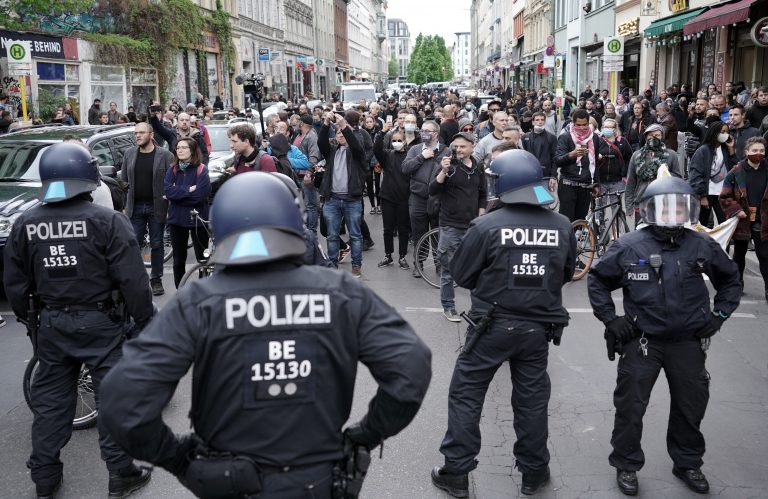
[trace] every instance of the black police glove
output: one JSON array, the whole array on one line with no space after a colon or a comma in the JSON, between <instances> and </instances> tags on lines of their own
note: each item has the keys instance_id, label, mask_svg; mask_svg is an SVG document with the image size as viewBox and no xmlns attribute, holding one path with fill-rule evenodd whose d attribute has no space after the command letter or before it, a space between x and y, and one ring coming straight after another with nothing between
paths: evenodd
<instances>
[{"instance_id":1,"label":"black police glove","mask_svg":"<svg viewBox=\"0 0 768 499\"><path fill-rule=\"evenodd\" d=\"M382 440L380 436L374 434L368 430L359 422L348 427L343 433L345 442L345 448L348 443L350 443L354 446L359 445L363 446L369 450L377 446Z\"/></svg>"},{"instance_id":2,"label":"black police glove","mask_svg":"<svg viewBox=\"0 0 768 499\"><path fill-rule=\"evenodd\" d=\"M552 324L547 331L547 340L552 342L555 346L559 346L561 342L562 334L563 334L564 326L556 324Z\"/></svg>"},{"instance_id":3,"label":"black police glove","mask_svg":"<svg viewBox=\"0 0 768 499\"><path fill-rule=\"evenodd\" d=\"M623 345L631 340L634 336L634 330L633 326L626 318L626 316L620 316L606 323L606 333L612 334L616 342Z\"/></svg>"},{"instance_id":4,"label":"black police glove","mask_svg":"<svg viewBox=\"0 0 768 499\"><path fill-rule=\"evenodd\" d=\"M197 449L204 446L204 442L199 437L193 433L187 433L189 434L177 435L178 445L176 454L172 458L156 464L177 477L184 477L194 454Z\"/></svg>"},{"instance_id":5,"label":"black police glove","mask_svg":"<svg viewBox=\"0 0 768 499\"><path fill-rule=\"evenodd\" d=\"M710 322L701 329L694 334L698 337L702 339L711 337L719 331L722 325L726 319L717 314L711 314Z\"/></svg>"},{"instance_id":6,"label":"black police glove","mask_svg":"<svg viewBox=\"0 0 768 499\"><path fill-rule=\"evenodd\" d=\"M615 335L606 329L604 334L604 338L606 341L607 353L609 361L615 361L615 354L623 355L624 349L624 345L616 341Z\"/></svg>"}]
</instances>

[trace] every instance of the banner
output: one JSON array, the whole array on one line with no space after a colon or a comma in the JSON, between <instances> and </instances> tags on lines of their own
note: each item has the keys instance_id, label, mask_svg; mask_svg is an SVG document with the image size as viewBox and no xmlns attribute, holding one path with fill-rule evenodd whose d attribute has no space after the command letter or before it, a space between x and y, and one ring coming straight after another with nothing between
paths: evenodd
<instances>
[{"instance_id":1,"label":"banner","mask_svg":"<svg viewBox=\"0 0 768 499\"><path fill-rule=\"evenodd\" d=\"M4 30L0 30L0 57L6 58L6 41L10 40L25 41L31 42L31 55L35 58L42 57L46 58L61 59L65 58L63 43L61 37L55 37L25 33L20 33Z\"/></svg>"}]
</instances>

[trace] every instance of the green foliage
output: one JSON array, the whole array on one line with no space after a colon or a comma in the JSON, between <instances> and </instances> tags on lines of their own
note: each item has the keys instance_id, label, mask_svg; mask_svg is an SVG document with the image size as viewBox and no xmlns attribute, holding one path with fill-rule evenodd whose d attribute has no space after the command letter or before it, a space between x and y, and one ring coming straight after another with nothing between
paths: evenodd
<instances>
[{"instance_id":1,"label":"green foliage","mask_svg":"<svg viewBox=\"0 0 768 499\"><path fill-rule=\"evenodd\" d=\"M38 93L38 106L39 116L42 120L47 122L54 117L58 107L62 107L67 103L67 99L62 96L58 96L44 89L40 89Z\"/></svg>"},{"instance_id":2,"label":"green foliage","mask_svg":"<svg viewBox=\"0 0 768 499\"><path fill-rule=\"evenodd\" d=\"M104 63L113 63L120 60L123 64L129 64L143 66L152 66L157 62L158 50L157 46L154 41L148 38L137 39L125 35L89 33L81 36L87 40L93 42L95 49L94 57L96 61Z\"/></svg>"},{"instance_id":3,"label":"green foliage","mask_svg":"<svg viewBox=\"0 0 768 499\"><path fill-rule=\"evenodd\" d=\"M388 75L390 79L394 79L398 78L400 74L400 70L398 62L393 54L390 59L388 63Z\"/></svg>"},{"instance_id":4,"label":"green foliage","mask_svg":"<svg viewBox=\"0 0 768 499\"><path fill-rule=\"evenodd\" d=\"M89 10L94 4L94 0L6 0L0 12L0 25L10 29L25 29L33 26L35 14L59 15L71 12L81 12ZM21 16L25 16L23 21Z\"/></svg>"},{"instance_id":5,"label":"green foliage","mask_svg":"<svg viewBox=\"0 0 768 499\"><path fill-rule=\"evenodd\" d=\"M452 63L450 53L446 47L444 39L438 35L430 35L424 36L420 33L417 37L415 46L412 52L408 67L408 81L420 84L435 81L447 81L451 80L453 73Z\"/></svg>"}]
</instances>

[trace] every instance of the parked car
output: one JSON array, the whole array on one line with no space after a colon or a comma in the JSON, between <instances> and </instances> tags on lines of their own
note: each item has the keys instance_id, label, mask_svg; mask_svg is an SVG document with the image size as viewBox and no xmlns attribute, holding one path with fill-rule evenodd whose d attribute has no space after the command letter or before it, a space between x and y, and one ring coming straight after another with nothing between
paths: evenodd
<instances>
[{"instance_id":1,"label":"parked car","mask_svg":"<svg viewBox=\"0 0 768 499\"><path fill-rule=\"evenodd\" d=\"M242 123L243 121L238 122L224 123L211 123L206 125L211 141L211 148L209 155L208 171L212 187L212 194L215 194L218 189L229 176L225 170L234 164L235 153L231 151L227 130L234 124ZM255 128L257 134L261 135L261 127L259 123L253 123L244 121Z\"/></svg>"},{"instance_id":2,"label":"parked car","mask_svg":"<svg viewBox=\"0 0 768 499\"><path fill-rule=\"evenodd\" d=\"M41 185L39 174L39 160L42 152L51 145L62 141L65 135L74 135L80 137L98 161L103 175L112 175L121 168L124 150L136 145L133 124L105 125L56 126L21 129L0 136L0 254L4 248L15 220L25 211L39 204L38 196ZM0 277L2 274L2 259L0 259Z\"/></svg>"}]
</instances>

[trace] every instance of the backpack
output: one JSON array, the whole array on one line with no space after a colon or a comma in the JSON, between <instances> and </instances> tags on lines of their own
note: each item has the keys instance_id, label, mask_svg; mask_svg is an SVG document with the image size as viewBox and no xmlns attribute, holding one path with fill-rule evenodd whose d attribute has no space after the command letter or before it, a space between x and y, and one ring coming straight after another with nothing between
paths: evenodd
<instances>
[{"instance_id":1,"label":"backpack","mask_svg":"<svg viewBox=\"0 0 768 499\"><path fill-rule=\"evenodd\" d=\"M685 152L688 158L692 157L692 156L696 150L700 145L700 140L697 135L690 132L685 132L685 137L684 146Z\"/></svg>"},{"instance_id":2,"label":"backpack","mask_svg":"<svg viewBox=\"0 0 768 499\"><path fill-rule=\"evenodd\" d=\"M281 161L279 158L273 155L268 155L273 161L277 172L285 175L293 180L299 186L296 175L291 165L290 158L286 155L286 162ZM258 157L261 158L261 150Z\"/></svg>"},{"instance_id":3,"label":"backpack","mask_svg":"<svg viewBox=\"0 0 768 499\"><path fill-rule=\"evenodd\" d=\"M127 194L129 187L129 183L119 178L115 178L103 176L100 179L109 189L111 196L114 210L121 212L125 209Z\"/></svg>"}]
</instances>

